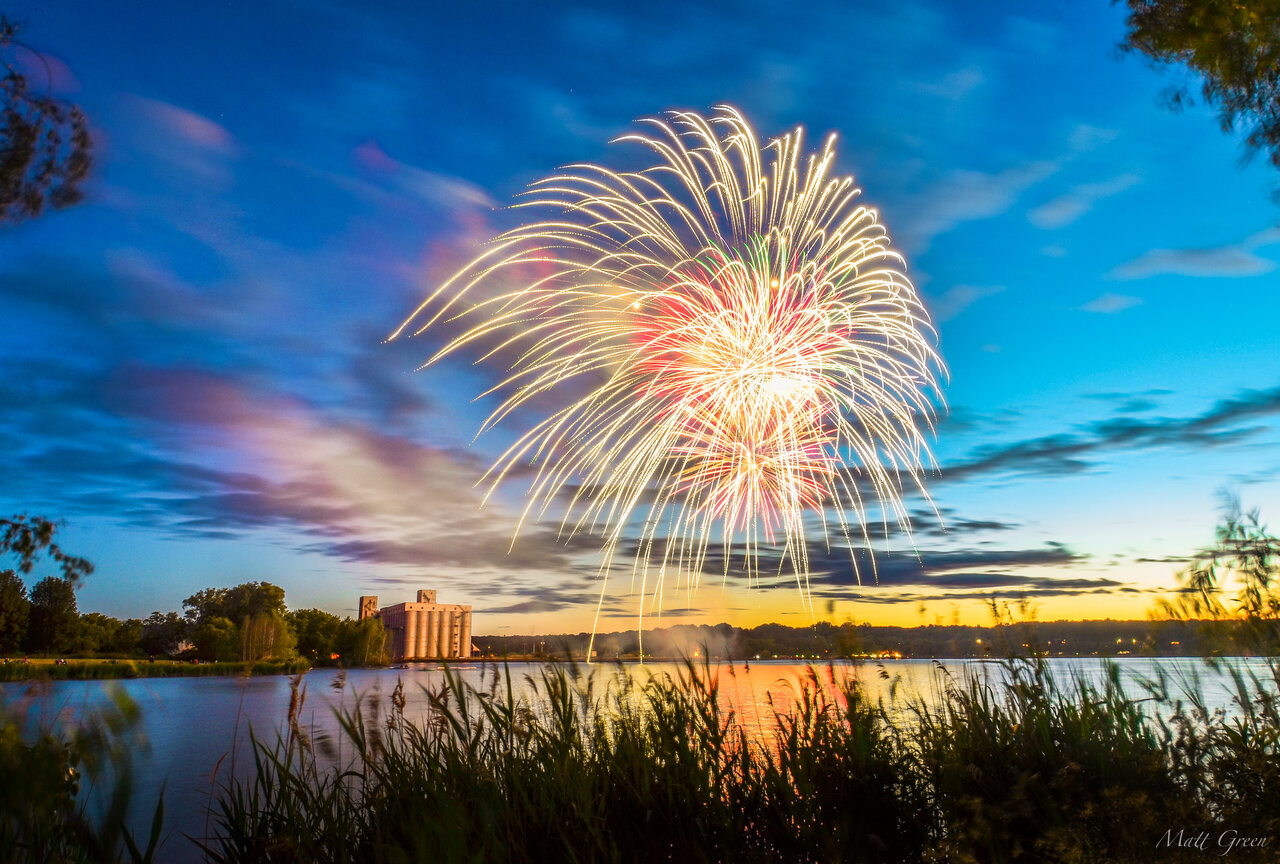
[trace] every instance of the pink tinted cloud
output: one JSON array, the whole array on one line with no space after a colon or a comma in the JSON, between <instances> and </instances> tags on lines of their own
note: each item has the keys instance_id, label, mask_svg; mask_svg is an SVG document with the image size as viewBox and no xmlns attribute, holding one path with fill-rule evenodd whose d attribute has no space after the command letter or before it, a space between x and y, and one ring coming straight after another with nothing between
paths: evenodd
<instances>
[{"instance_id":1,"label":"pink tinted cloud","mask_svg":"<svg viewBox=\"0 0 1280 864\"><path fill-rule=\"evenodd\" d=\"M132 107L145 120L167 136L212 152L233 156L238 149L237 139L223 126L214 120L182 107L170 103L139 96L131 96L129 100Z\"/></svg>"},{"instance_id":2,"label":"pink tinted cloud","mask_svg":"<svg viewBox=\"0 0 1280 864\"><path fill-rule=\"evenodd\" d=\"M492 210L496 205L485 189L463 178L418 167L398 160L389 154L375 141L371 139L356 146L352 152L352 163L358 172L397 193L447 211L462 210Z\"/></svg>"},{"instance_id":3,"label":"pink tinted cloud","mask_svg":"<svg viewBox=\"0 0 1280 864\"><path fill-rule=\"evenodd\" d=\"M80 82L65 63L54 55L29 49L15 51L13 61L17 72L25 77L30 91L36 95L63 96L79 92L81 88Z\"/></svg>"},{"instance_id":4,"label":"pink tinted cloud","mask_svg":"<svg viewBox=\"0 0 1280 864\"><path fill-rule=\"evenodd\" d=\"M563 570L571 553L546 531L533 528L511 548L518 515L496 502L481 510L483 491L476 486L485 466L466 452L436 447L349 421L333 421L299 399L277 393L259 392L251 384L205 370L158 367L135 367L120 371L106 396L109 404L122 415L139 419L163 448L178 450L185 463L229 470L223 488L189 501L174 503L175 512L200 516L204 524L237 530L272 526L296 532L298 547L346 560L385 565L447 567L460 578L478 570Z\"/></svg>"}]
</instances>

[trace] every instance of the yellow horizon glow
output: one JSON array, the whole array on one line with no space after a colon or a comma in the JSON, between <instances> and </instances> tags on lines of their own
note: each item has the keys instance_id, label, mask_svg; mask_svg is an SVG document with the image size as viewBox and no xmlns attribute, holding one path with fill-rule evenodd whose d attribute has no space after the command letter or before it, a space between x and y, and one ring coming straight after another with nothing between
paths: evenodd
<instances>
[{"instance_id":1,"label":"yellow horizon glow","mask_svg":"<svg viewBox=\"0 0 1280 864\"><path fill-rule=\"evenodd\" d=\"M878 602L853 598L836 600L829 614L824 601L815 601L816 619L810 618L807 608L794 592L769 588L770 601L766 606L758 603L760 589L733 589L722 596L716 589L704 588L698 595L700 612L686 615L680 608L669 608L660 617L656 612L646 619L646 628L727 624L747 630L767 623L806 628L817 620L839 625L847 621L874 626L915 627L936 625L989 626L994 624L989 597L975 596L968 598L925 602L923 613L920 603L910 601ZM1006 603L1014 620L1061 621L1148 620L1160 599L1174 599L1173 592L1052 597L1036 600L1030 591L1027 598L1034 605L1032 618L1020 613L1017 598L995 598L1002 608ZM538 633L589 633L595 612L594 604L584 604L580 609L537 615L504 616L505 633L519 630L523 623L538 621ZM599 633L636 629L634 614L601 615ZM496 628L485 635L502 635Z\"/></svg>"}]
</instances>

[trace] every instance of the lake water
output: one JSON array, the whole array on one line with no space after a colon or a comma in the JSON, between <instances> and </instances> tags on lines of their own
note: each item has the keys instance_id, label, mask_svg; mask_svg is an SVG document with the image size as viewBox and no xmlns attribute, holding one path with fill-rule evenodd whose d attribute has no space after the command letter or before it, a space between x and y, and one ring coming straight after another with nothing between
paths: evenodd
<instances>
[{"instance_id":1,"label":"lake water","mask_svg":"<svg viewBox=\"0 0 1280 864\"><path fill-rule=\"evenodd\" d=\"M185 678L43 683L32 696L30 684L1 684L6 702L28 697L32 722L43 727L68 722L110 702L112 688L121 687L143 710L134 745L138 790L135 816L139 833L145 838L149 814L162 784L165 789L167 838L160 860L177 864L201 860L194 845L184 835L205 836L210 824L206 816L217 783L234 773L242 777L251 766L248 730L271 741L285 724L291 697L290 678L281 676L253 678ZM999 678L1006 673L1001 665L974 661L902 660L814 667L781 661L715 665L723 705L751 730L769 730L776 707L789 706L806 683L815 681L834 695L838 690L832 679L851 674L859 678L870 693L900 705L903 698L917 695L931 703L945 678L981 675ZM316 733L339 737L334 711L353 707L358 694L366 706L386 711L397 682L404 681L405 715L410 720L422 719L429 708L425 688L437 688L444 682L444 670L436 664L416 664L403 669L314 670L303 677L306 697L300 719ZM1128 658L1117 661L1127 693L1146 696L1140 681L1161 676L1171 684L1171 699L1186 691L1197 692L1207 705L1235 712L1237 695L1229 675L1192 658ZM1056 681L1088 680L1099 683L1106 675L1106 660L1092 659L1050 659L1050 671ZM468 664L452 666L462 680L483 690L493 682L494 667ZM510 664L512 682L518 696L532 693L528 678L539 679L542 664ZM598 691L621 672L617 666L578 667L580 673L592 676ZM632 675L679 674L678 664L653 663L626 667ZM1236 668L1266 678L1266 661L1236 659L1228 662Z\"/></svg>"}]
</instances>

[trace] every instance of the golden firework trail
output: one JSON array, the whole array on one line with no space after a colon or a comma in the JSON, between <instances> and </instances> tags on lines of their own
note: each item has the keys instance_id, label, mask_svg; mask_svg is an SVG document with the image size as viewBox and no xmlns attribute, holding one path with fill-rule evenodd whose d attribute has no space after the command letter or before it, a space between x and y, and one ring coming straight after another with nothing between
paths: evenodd
<instances>
[{"instance_id":1,"label":"golden firework trail","mask_svg":"<svg viewBox=\"0 0 1280 864\"><path fill-rule=\"evenodd\" d=\"M642 170L622 173L582 163L532 185L519 205L555 214L500 235L485 252L434 291L393 335L447 327L452 336L424 366L466 349L483 361L507 363L508 376L491 391L502 398L481 432L519 408L553 406L495 462L487 477L492 489L517 469L536 467L521 523L562 507L561 534L595 531L603 538L601 606L618 551L634 544L631 568L643 600L660 612L665 581L672 574L692 592L713 548L722 547L725 576L739 559L750 582L759 576L763 550L781 572L788 564L809 607L809 542L857 534L867 541L867 499L879 501L882 521L908 525L902 495L909 486L924 492L923 472L933 462L922 429L931 430L940 362L930 321L875 211L862 205L852 177L833 176L834 135L818 154L804 155L802 127L762 146L738 111L722 105L709 118L688 111L642 120L643 130L617 139L647 147L653 163Z\"/></svg>"}]
</instances>

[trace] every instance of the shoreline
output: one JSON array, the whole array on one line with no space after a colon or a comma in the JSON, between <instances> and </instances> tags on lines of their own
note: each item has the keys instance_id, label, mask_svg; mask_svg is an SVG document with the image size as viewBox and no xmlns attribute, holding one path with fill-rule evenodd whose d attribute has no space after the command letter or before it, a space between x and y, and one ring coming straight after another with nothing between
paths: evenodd
<instances>
[{"instance_id":1,"label":"shoreline","mask_svg":"<svg viewBox=\"0 0 1280 864\"><path fill-rule=\"evenodd\" d=\"M353 669L375 669L393 671L428 671L442 667L475 666L500 666L506 663L550 665L639 666L650 664L738 665L748 668L753 665L792 665L797 663L812 666L937 662L950 663L1000 664L1011 659L1033 659L1028 657L1008 658L942 657L826 657L773 657L765 659L661 657L597 659L590 662L579 658L516 655L504 657L482 657L408 661L384 666L352 667L313 666L305 660L244 662L209 662L72 659L63 664L44 658L29 661L13 660L0 664L0 684L66 680L127 680L145 678L212 677L257 677L304 674L314 671L341 671ZM1042 658L1055 661L1104 660L1116 662L1157 659L1206 661L1265 660L1265 655L1141 655L1127 654Z\"/></svg>"},{"instance_id":2,"label":"shoreline","mask_svg":"<svg viewBox=\"0 0 1280 864\"><path fill-rule=\"evenodd\" d=\"M0 684L47 680L117 680L143 678L200 677L240 677L299 674L314 668L306 660L242 662L208 662L196 663L168 660L152 661L142 660L69 659L64 663L42 658L25 662L11 660L0 665Z\"/></svg>"},{"instance_id":3,"label":"shoreline","mask_svg":"<svg viewBox=\"0 0 1280 864\"><path fill-rule=\"evenodd\" d=\"M990 657L929 655L885 657L873 656L832 657L778 656L766 658L657 656L593 659L527 655L489 656L466 658L408 660L382 666L360 668L408 669L434 664L438 666L483 664L499 666L505 662L514 663L597 665L602 666L693 663L696 667L708 663L715 665L788 665L801 664L813 666L921 662L1001 664L1010 660L1089 661L1103 660L1124 661L1157 659L1210 661L1229 660L1266 660L1272 655L1250 654L1146 654L1122 653L1118 654L1060 655L1021 655ZM337 667L314 667L318 669Z\"/></svg>"}]
</instances>

